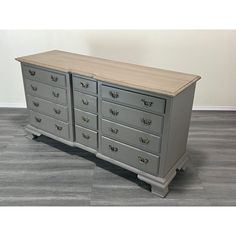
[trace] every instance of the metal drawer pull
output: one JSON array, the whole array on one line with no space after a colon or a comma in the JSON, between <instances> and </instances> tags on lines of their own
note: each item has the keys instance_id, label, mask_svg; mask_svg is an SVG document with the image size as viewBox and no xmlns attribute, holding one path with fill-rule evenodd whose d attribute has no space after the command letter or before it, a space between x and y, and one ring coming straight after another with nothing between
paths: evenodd
<instances>
[{"instance_id":1,"label":"metal drawer pull","mask_svg":"<svg viewBox=\"0 0 236 236\"><path fill-rule=\"evenodd\" d=\"M59 97L59 93L57 93L54 91L52 91L53 96L57 98Z\"/></svg>"},{"instance_id":2,"label":"metal drawer pull","mask_svg":"<svg viewBox=\"0 0 236 236\"><path fill-rule=\"evenodd\" d=\"M51 79L53 82L57 82L58 81L58 77L51 75Z\"/></svg>"},{"instance_id":3,"label":"metal drawer pull","mask_svg":"<svg viewBox=\"0 0 236 236\"><path fill-rule=\"evenodd\" d=\"M35 117L36 122L40 123L42 120L41 118Z\"/></svg>"},{"instance_id":4,"label":"metal drawer pull","mask_svg":"<svg viewBox=\"0 0 236 236\"><path fill-rule=\"evenodd\" d=\"M150 107L152 106L153 102L152 101L148 101L144 99L141 99L141 100L145 106Z\"/></svg>"},{"instance_id":5,"label":"metal drawer pull","mask_svg":"<svg viewBox=\"0 0 236 236\"><path fill-rule=\"evenodd\" d=\"M62 127L57 125L56 123L55 125L56 129L60 131L62 130Z\"/></svg>"},{"instance_id":6,"label":"metal drawer pull","mask_svg":"<svg viewBox=\"0 0 236 236\"><path fill-rule=\"evenodd\" d=\"M88 105L89 103L89 101L85 99L82 99L82 103L85 105Z\"/></svg>"},{"instance_id":7,"label":"metal drawer pull","mask_svg":"<svg viewBox=\"0 0 236 236\"><path fill-rule=\"evenodd\" d=\"M33 105L36 107L40 106L39 105L39 103L34 101L33 100Z\"/></svg>"},{"instance_id":8,"label":"metal drawer pull","mask_svg":"<svg viewBox=\"0 0 236 236\"><path fill-rule=\"evenodd\" d=\"M150 161L148 159L140 156L138 156L139 163L144 164L146 164Z\"/></svg>"},{"instance_id":9,"label":"metal drawer pull","mask_svg":"<svg viewBox=\"0 0 236 236\"><path fill-rule=\"evenodd\" d=\"M37 91L37 86L35 86L31 85L31 87L33 91Z\"/></svg>"},{"instance_id":10,"label":"metal drawer pull","mask_svg":"<svg viewBox=\"0 0 236 236\"><path fill-rule=\"evenodd\" d=\"M145 138L139 137L139 141L144 144L149 144L150 142L151 141L147 138Z\"/></svg>"},{"instance_id":11,"label":"metal drawer pull","mask_svg":"<svg viewBox=\"0 0 236 236\"><path fill-rule=\"evenodd\" d=\"M115 128L112 128L111 126L110 130L112 133L117 134L119 130Z\"/></svg>"},{"instance_id":12,"label":"metal drawer pull","mask_svg":"<svg viewBox=\"0 0 236 236\"><path fill-rule=\"evenodd\" d=\"M55 109L53 109L55 113L59 115L61 112L61 110L59 109L53 108Z\"/></svg>"},{"instance_id":13,"label":"metal drawer pull","mask_svg":"<svg viewBox=\"0 0 236 236\"><path fill-rule=\"evenodd\" d=\"M153 120L147 119L142 118L141 121L144 125L151 125L152 121Z\"/></svg>"},{"instance_id":14,"label":"metal drawer pull","mask_svg":"<svg viewBox=\"0 0 236 236\"><path fill-rule=\"evenodd\" d=\"M90 120L89 118L82 116L82 119L83 121L88 123Z\"/></svg>"},{"instance_id":15,"label":"metal drawer pull","mask_svg":"<svg viewBox=\"0 0 236 236\"><path fill-rule=\"evenodd\" d=\"M113 152L117 152L118 150L118 148L111 145L109 145L110 150Z\"/></svg>"},{"instance_id":16,"label":"metal drawer pull","mask_svg":"<svg viewBox=\"0 0 236 236\"><path fill-rule=\"evenodd\" d=\"M88 139L86 140L90 139L90 136L83 133L82 134L83 138Z\"/></svg>"},{"instance_id":17,"label":"metal drawer pull","mask_svg":"<svg viewBox=\"0 0 236 236\"><path fill-rule=\"evenodd\" d=\"M117 116L119 113L119 111L111 109L109 110L110 112L113 116Z\"/></svg>"},{"instance_id":18,"label":"metal drawer pull","mask_svg":"<svg viewBox=\"0 0 236 236\"><path fill-rule=\"evenodd\" d=\"M89 83L80 82L81 87L86 88L90 87L89 86Z\"/></svg>"},{"instance_id":19,"label":"metal drawer pull","mask_svg":"<svg viewBox=\"0 0 236 236\"><path fill-rule=\"evenodd\" d=\"M112 97L114 98L118 98L119 97L119 93L117 92L111 91L109 92Z\"/></svg>"},{"instance_id":20,"label":"metal drawer pull","mask_svg":"<svg viewBox=\"0 0 236 236\"><path fill-rule=\"evenodd\" d=\"M31 76L35 76L36 72L32 70L29 69L28 72L29 72Z\"/></svg>"}]
</instances>

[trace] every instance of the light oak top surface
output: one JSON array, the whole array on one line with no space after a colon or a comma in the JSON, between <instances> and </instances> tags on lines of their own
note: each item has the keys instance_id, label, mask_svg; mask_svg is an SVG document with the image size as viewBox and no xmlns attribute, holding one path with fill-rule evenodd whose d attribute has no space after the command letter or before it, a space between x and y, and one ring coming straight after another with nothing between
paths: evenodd
<instances>
[{"instance_id":1,"label":"light oak top surface","mask_svg":"<svg viewBox=\"0 0 236 236\"><path fill-rule=\"evenodd\" d=\"M91 76L98 80L128 87L162 94L171 96L175 96L193 83L200 79L201 77L196 75L188 74L166 70L125 63L114 61L93 57L78 54L55 50L46 52L23 57L16 58L18 61L61 71L75 73L87 76Z\"/></svg>"}]
</instances>

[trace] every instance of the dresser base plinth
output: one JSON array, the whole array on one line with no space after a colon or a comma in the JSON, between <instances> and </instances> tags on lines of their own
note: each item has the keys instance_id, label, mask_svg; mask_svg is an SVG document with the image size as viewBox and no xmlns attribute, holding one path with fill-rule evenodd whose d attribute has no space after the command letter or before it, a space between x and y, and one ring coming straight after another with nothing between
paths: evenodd
<instances>
[{"instance_id":1,"label":"dresser base plinth","mask_svg":"<svg viewBox=\"0 0 236 236\"><path fill-rule=\"evenodd\" d=\"M26 133L26 137L30 139L35 139L39 137L40 135L41 137L41 133L40 133L33 129L32 130L30 125L27 125L25 128Z\"/></svg>"}]
</instances>

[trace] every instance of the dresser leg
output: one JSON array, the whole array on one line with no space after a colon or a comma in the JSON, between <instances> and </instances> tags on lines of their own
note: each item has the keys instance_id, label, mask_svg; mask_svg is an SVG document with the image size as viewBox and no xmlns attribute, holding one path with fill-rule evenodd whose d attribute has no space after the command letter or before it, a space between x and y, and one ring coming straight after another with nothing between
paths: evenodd
<instances>
[{"instance_id":1,"label":"dresser leg","mask_svg":"<svg viewBox=\"0 0 236 236\"><path fill-rule=\"evenodd\" d=\"M163 187L152 185L151 186L151 192L154 194L164 198L167 194L169 191L169 190L168 186Z\"/></svg>"},{"instance_id":2,"label":"dresser leg","mask_svg":"<svg viewBox=\"0 0 236 236\"><path fill-rule=\"evenodd\" d=\"M37 138L40 137L27 131L26 137L29 139L30 139L32 140Z\"/></svg>"},{"instance_id":3,"label":"dresser leg","mask_svg":"<svg viewBox=\"0 0 236 236\"><path fill-rule=\"evenodd\" d=\"M31 125L27 125L25 128L26 133L26 137L30 139L35 139L39 137L40 136L42 135L38 132L39 131L34 130L29 126Z\"/></svg>"}]
</instances>

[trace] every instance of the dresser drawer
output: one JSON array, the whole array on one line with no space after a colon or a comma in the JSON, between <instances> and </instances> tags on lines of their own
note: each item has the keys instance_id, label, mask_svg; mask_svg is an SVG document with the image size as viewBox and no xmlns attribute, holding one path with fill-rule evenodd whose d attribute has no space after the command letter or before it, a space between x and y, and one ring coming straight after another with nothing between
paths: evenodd
<instances>
[{"instance_id":1,"label":"dresser drawer","mask_svg":"<svg viewBox=\"0 0 236 236\"><path fill-rule=\"evenodd\" d=\"M132 128L103 119L102 122L102 133L103 135L134 146L143 150L148 151L152 153L157 154L160 152L160 148L161 138L158 136L146 133L147 132L140 131Z\"/></svg>"},{"instance_id":2,"label":"dresser drawer","mask_svg":"<svg viewBox=\"0 0 236 236\"><path fill-rule=\"evenodd\" d=\"M39 98L28 95L28 105L30 109L53 117L57 119L59 119L63 121L68 122L68 112L67 107L50 102Z\"/></svg>"},{"instance_id":3,"label":"dresser drawer","mask_svg":"<svg viewBox=\"0 0 236 236\"><path fill-rule=\"evenodd\" d=\"M36 112L30 111L30 124L33 126L43 130L54 135L68 140L69 138L69 126L68 124L49 117Z\"/></svg>"},{"instance_id":4,"label":"dresser drawer","mask_svg":"<svg viewBox=\"0 0 236 236\"><path fill-rule=\"evenodd\" d=\"M163 121L163 117L158 115L156 115L142 111L115 104L109 102L103 101L102 102L102 113L103 117L111 119L129 125L139 128L141 128L150 131L156 132L160 134L161 132L162 134Z\"/></svg>"},{"instance_id":5,"label":"dresser drawer","mask_svg":"<svg viewBox=\"0 0 236 236\"><path fill-rule=\"evenodd\" d=\"M93 113L85 112L83 111L78 109L74 109L75 119L75 123L79 125L90 129L97 130L97 115L91 114Z\"/></svg>"},{"instance_id":6,"label":"dresser drawer","mask_svg":"<svg viewBox=\"0 0 236 236\"><path fill-rule=\"evenodd\" d=\"M77 142L86 146L90 147L94 149L97 149L97 132L78 126L75 126L76 134L76 142Z\"/></svg>"},{"instance_id":7,"label":"dresser drawer","mask_svg":"<svg viewBox=\"0 0 236 236\"><path fill-rule=\"evenodd\" d=\"M66 78L65 74L62 74L51 71L45 70L23 65L23 77L26 79L30 79L35 81L44 83L49 84L54 86L65 87L66 87Z\"/></svg>"},{"instance_id":8,"label":"dresser drawer","mask_svg":"<svg viewBox=\"0 0 236 236\"><path fill-rule=\"evenodd\" d=\"M34 96L46 99L63 105L67 105L67 101L66 90L64 89L58 88L41 83L36 82L29 80L25 80L26 90L26 92Z\"/></svg>"},{"instance_id":9,"label":"dresser drawer","mask_svg":"<svg viewBox=\"0 0 236 236\"><path fill-rule=\"evenodd\" d=\"M121 89L115 88L108 86L102 85L102 96L103 98L118 102L146 110L152 112L164 113L165 111L165 99L155 97L147 95L140 94L135 92L132 92Z\"/></svg>"},{"instance_id":10,"label":"dresser drawer","mask_svg":"<svg viewBox=\"0 0 236 236\"><path fill-rule=\"evenodd\" d=\"M81 108L83 110L95 113L97 112L97 97L89 95L76 91L74 91L74 103L75 107Z\"/></svg>"},{"instance_id":11,"label":"dresser drawer","mask_svg":"<svg viewBox=\"0 0 236 236\"><path fill-rule=\"evenodd\" d=\"M129 165L138 169L154 175L157 175L158 171L159 161L159 157L151 154L129 146L125 144L103 137L102 138L102 154L121 162Z\"/></svg>"},{"instance_id":12,"label":"dresser drawer","mask_svg":"<svg viewBox=\"0 0 236 236\"><path fill-rule=\"evenodd\" d=\"M89 80L82 77L76 76L73 75L73 88L79 90L83 92L88 92L96 94L97 92L97 82L95 81Z\"/></svg>"}]
</instances>

